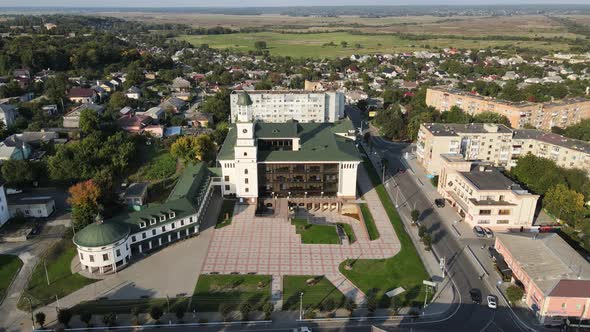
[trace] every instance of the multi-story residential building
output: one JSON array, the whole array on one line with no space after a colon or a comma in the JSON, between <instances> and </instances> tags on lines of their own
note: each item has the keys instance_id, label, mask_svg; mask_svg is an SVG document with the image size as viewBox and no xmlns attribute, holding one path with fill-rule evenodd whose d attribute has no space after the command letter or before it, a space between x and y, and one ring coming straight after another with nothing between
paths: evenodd
<instances>
[{"instance_id":1,"label":"multi-story residential building","mask_svg":"<svg viewBox=\"0 0 590 332\"><path fill-rule=\"evenodd\" d=\"M528 124L540 129L549 131L553 127L560 127L564 128L575 124L586 118L590 118L590 100L583 98L570 98L557 101L540 103L528 102L512 102L494 98L477 95L472 93L445 87L435 87L427 89L426 104L433 107L442 112L448 111L452 106L457 106L469 114L474 115L484 112L493 112L506 116L510 121L512 128L521 128Z\"/></svg>"},{"instance_id":2,"label":"multi-story residential building","mask_svg":"<svg viewBox=\"0 0 590 332\"><path fill-rule=\"evenodd\" d=\"M443 154L438 188L438 192L456 208L465 221L472 226L479 225L498 230L510 230L528 228L532 225L539 196L534 195L523 189L496 169L488 165L473 163L465 160L461 154Z\"/></svg>"},{"instance_id":3,"label":"multi-story residential building","mask_svg":"<svg viewBox=\"0 0 590 332\"><path fill-rule=\"evenodd\" d=\"M222 191L224 195L236 195L242 202L257 203L259 198L288 197L352 199L356 198L356 187L357 171L361 158L353 142L355 130L350 120L342 120L335 123L299 123L295 121L288 121L284 123L238 122L230 130L218 156L218 162L222 168L223 184ZM242 119L252 119L249 115L241 114Z\"/></svg>"},{"instance_id":4,"label":"multi-story residential building","mask_svg":"<svg viewBox=\"0 0 590 332\"><path fill-rule=\"evenodd\" d=\"M426 123L421 125L418 135L416 153L418 161L425 167L428 173L434 175L438 174L441 166L441 154L458 153L462 155L465 160L480 160L488 162L497 167L502 167L508 169L515 166L518 158L528 153L553 160L561 167L582 169L590 173L590 143L565 137L557 134L531 129L517 129L513 130L503 125L493 124L456 124Z\"/></svg>"},{"instance_id":5,"label":"multi-story residential building","mask_svg":"<svg viewBox=\"0 0 590 332\"><path fill-rule=\"evenodd\" d=\"M590 264L562 239L558 234L552 233L533 234L529 233L506 233L496 235L495 249L501 254L508 266L512 270L513 282L521 284L524 288L523 302L531 309L541 324L548 325L579 327L578 323L586 321L581 327L588 327L587 321L590 317Z\"/></svg>"},{"instance_id":6,"label":"multi-story residential building","mask_svg":"<svg viewBox=\"0 0 590 332\"><path fill-rule=\"evenodd\" d=\"M240 91L235 91L230 95L231 111L231 121L235 123L239 114L247 114L250 116L246 121L257 121L271 123L281 123L290 120L295 120L301 123L312 123L335 122L344 116L344 109L345 101L344 94L340 92L307 91L303 90L273 91L257 90L248 92Z\"/></svg>"},{"instance_id":7,"label":"multi-story residential building","mask_svg":"<svg viewBox=\"0 0 590 332\"><path fill-rule=\"evenodd\" d=\"M88 273L106 274L116 272L128 264L132 256L141 254L187 237L193 236L199 233L199 229L212 196L213 188L221 184L221 179L203 164L188 164L165 202L161 204L148 204L139 211L121 214L105 221L98 215L96 222L87 226L75 234L73 241L77 248L78 254L82 269Z\"/></svg>"}]
</instances>

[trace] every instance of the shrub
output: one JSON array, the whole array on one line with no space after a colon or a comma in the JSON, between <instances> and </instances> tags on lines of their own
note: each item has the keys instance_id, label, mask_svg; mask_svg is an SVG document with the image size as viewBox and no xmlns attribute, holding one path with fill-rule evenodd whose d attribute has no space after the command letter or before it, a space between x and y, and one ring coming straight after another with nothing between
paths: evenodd
<instances>
[{"instance_id":1,"label":"shrub","mask_svg":"<svg viewBox=\"0 0 590 332\"><path fill-rule=\"evenodd\" d=\"M183 306L179 305L173 309L176 317L179 320L177 321L182 321L183 318L185 314L185 310Z\"/></svg>"},{"instance_id":2,"label":"shrub","mask_svg":"<svg viewBox=\"0 0 590 332\"><path fill-rule=\"evenodd\" d=\"M414 224L415 223L418 221L420 215L420 211L419 211L415 209L414 208L411 212L411 218Z\"/></svg>"},{"instance_id":3,"label":"shrub","mask_svg":"<svg viewBox=\"0 0 590 332\"><path fill-rule=\"evenodd\" d=\"M420 225L418 229L418 234L420 238L422 238L427 234L427 230L426 226L422 225Z\"/></svg>"},{"instance_id":4,"label":"shrub","mask_svg":"<svg viewBox=\"0 0 590 332\"><path fill-rule=\"evenodd\" d=\"M34 314L35 320L35 321L41 328L45 328L44 327L46 316L43 312L38 312Z\"/></svg>"},{"instance_id":5,"label":"shrub","mask_svg":"<svg viewBox=\"0 0 590 332\"><path fill-rule=\"evenodd\" d=\"M80 320L86 324L88 328L90 326L90 322L92 318L92 313L88 311L83 311L85 312L80 313Z\"/></svg>"},{"instance_id":6,"label":"shrub","mask_svg":"<svg viewBox=\"0 0 590 332\"><path fill-rule=\"evenodd\" d=\"M431 183L434 187L438 187L439 176L437 176L439 175L435 176L430 179Z\"/></svg>"},{"instance_id":7,"label":"shrub","mask_svg":"<svg viewBox=\"0 0 590 332\"><path fill-rule=\"evenodd\" d=\"M524 293L523 289L515 285L512 285L508 287L506 291L506 295L508 299L511 303L515 303L521 300L524 294Z\"/></svg>"},{"instance_id":8,"label":"shrub","mask_svg":"<svg viewBox=\"0 0 590 332\"><path fill-rule=\"evenodd\" d=\"M346 310L348 310L350 315L352 315L353 311L357 308L357 306L353 299L347 297L344 306Z\"/></svg>"},{"instance_id":9,"label":"shrub","mask_svg":"<svg viewBox=\"0 0 590 332\"><path fill-rule=\"evenodd\" d=\"M270 320L272 312L274 311L274 307L272 303L268 302L266 303L265 303L263 307L263 311L265 316L265 320Z\"/></svg>"},{"instance_id":10,"label":"shrub","mask_svg":"<svg viewBox=\"0 0 590 332\"><path fill-rule=\"evenodd\" d=\"M233 308L227 303L222 303L221 305L220 303L218 310L225 320L226 320L230 317L229 316L233 310Z\"/></svg>"},{"instance_id":11,"label":"shrub","mask_svg":"<svg viewBox=\"0 0 590 332\"><path fill-rule=\"evenodd\" d=\"M159 320L162 316L163 314L163 310L162 308L158 306L155 306L150 309L150 314L151 318L155 320L157 322L159 322Z\"/></svg>"},{"instance_id":12,"label":"shrub","mask_svg":"<svg viewBox=\"0 0 590 332\"><path fill-rule=\"evenodd\" d=\"M60 309L58 312L57 319L60 323L67 327L69 327L69 323L72 317L72 312L68 309L67 309L63 308L65 309Z\"/></svg>"},{"instance_id":13,"label":"shrub","mask_svg":"<svg viewBox=\"0 0 590 332\"><path fill-rule=\"evenodd\" d=\"M241 304L240 308L240 312L242 316L242 320L247 321L249 317L248 318L250 311L251 313L252 308L250 304L251 303L245 302Z\"/></svg>"},{"instance_id":14,"label":"shrub","mask_svg":"<svg viewBox=\"0 0 590 332\"><path fill-rule=\"evenodd\" d=\"M102 320L105 325L109 327L114 326L116 322L116 314L111 312L104 315Z\"/></svg>"}]
</instances>

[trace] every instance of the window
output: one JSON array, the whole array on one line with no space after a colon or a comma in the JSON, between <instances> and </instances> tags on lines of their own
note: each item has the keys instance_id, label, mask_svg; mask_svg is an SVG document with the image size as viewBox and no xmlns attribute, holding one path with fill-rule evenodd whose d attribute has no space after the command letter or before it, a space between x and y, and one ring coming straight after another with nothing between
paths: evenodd
<instances>
[{"instance_id":1,"label":"window","mask_svg":"<svg viewBox=\"0 0 590 332\"><path fill-rule=\"evenodd\" d=\"M152 231L152 235L155 236L156 235L156 231L154 228Z\"/></svg>"},{"instance_id":2,"label":"window","mask_svg":"<svg viewBox=\"0 0 590 332\"><path fill-rule=\"evenodd\" d=\"M491 210L479 210L479 215L491 215Z\"/></svg>"},{"instance_id":3,"label":"window","mask_svg":"<svg viewBox=\"0 0 590 332\"><path fill-rule=\"evenodd\" d=\"M245 190L246 193L249 192L249 188L246 187Z\"/></svg>"},{"instance_id":4,"label":"window","mask_svg":"<svg viewBox=\"0 0 590 332\"><path fill-rule=\"evenodd\" d=\"M491 222L488 220L480 220L479 219L478 224L488 224Z\"/></svg>"},{"instance_id":5,"label":"window","mask_svg":"<svg viewBox=\"0 0 590 332\"><path fill-rule=\"evenodd\" d=\"M244 169L244 174L248 174L248 169Z\"/></svg>"},{"instance_id":6,"label":"window","mask_svg":"<svg viewBox=\"0 0 590 332\"><path fill-rule=\"evenodd\" d=\"M146 227L146 223L144 222L140 222L140 228L145 228Z\"/></svg>"},{"instance_id":7,"label":"window","mask_svg":"<svg viewBox=\"0 0 590 332\"><path fill-rule=\"evenodd\" d=\"M229 185L225 185L225 191L230 191L230 186Z\"/></svg>"},{"instance_id":8,"label":"window","mask_svg":"<svg viewBox=\"0 0 590 332\"><path fill-rule=\"evenodd\" d=\"M133 243L134 242L136 241L136 237L134 236L133 235L131 239Z\"/></svg>"},{"instance_id":9,"label":"window","mask_svg":"<svg viewBox=\"0 0 590 332\"><path fill-rule=\"evenodd\" d=\"M504 195L500 195L499 197L499 201L504 201L505 200L505 196Z\"/></svg>"},{"instance_id":10,"label":"window","mask_svg":"<svg viewBox=\"0 0 590 332\"><path fill-rule=\"evenodd\" d=\"M94 256L93 255L89 255L89 260L90 262L94 262Z\"/></svg>"},{"instance_id":11,"label":"window","mask_svg":"<svg viewBox=\"0 0 590 332\"><path fill-rule=\"evenodd\" d=\"M166 232L166 227L164 226L162 226L161 230L163 231L161 232Z\"/></svg>"},{"instance_id":12,"label":"window","mask_svg":"<svg viewBox=\"0 0 590 332\"><path fill-rule=\"evenodd\" d=\"M108 261L109 257L108 258L108 254L103 254L102 257L103 257L103 261Z\"/></svg>"},{"instance_id":13,"label":"window","mask_svg":"<svg viewBox=\"0 0 590 332\"><path fill-rule=\"evenodd\" d=\"M499 215L509 215L511 214L511 210L509 209L500 209L499 211Z\"/></svg>"},{"instance_id":14,"label":"window","mask_svg":"<svg viewBox=\"0 0 590 332\"><path fill-rule=\"evenodd\" d=\"M181 220L180 223L181 226L184 226L184 220Z\"/></svg>"},{"instance_id":15,"label":"window","mask_svg":"<svg viewBox=\"0 0 590 332\"><path fill-rule=\"evenodd\" d=\"M142 235L142 239L146 239L146 235L147 236L145 231L144 233L143 231Z\"/></svg>"},{"instance_id":16,"label":"window","mask_svg":"<svg viewBox=\"0 0 590 332\"><path fill-rule=\"evenodd\" d=\"M224 181L230 181L229 175L228 177L227 174L224 178Z\"/></svg>"},{"instance_id":17,"label":"window","mask_svg":"<svg viewBox=\"0 0 590 332\"><path fill-rule=\"evenodd\" d=\"M119 257L121 256L120 250L118 248L116 251L116 256Z\"/></svg>"},{"instance_id":18,"label":"window","mask_svg":"<svg viewBox=\"0 0 590 332\"><path fill-rule=\"evenodd\" d=\"M245 152L244 151L243 156L247 156L247 152Z\"/></svg>"},{"instance_id":19,"label":"window","mask_svg":"<svg viewBox=\"0 0 590 332\"><path fill-rule=\"evenodd\" d=\"M80 257L80 260L83 260L84 258L83 253L79 253Z\"/></svg>"},{"instance_id":20,"label":"window","mask_svg":"<svg viewBox=\"0 0 590 332\"><path fill-rule=\"evenodd\" d=\"M171 226L172 229L175 229L175 223L172 223Z\"/></svg>"},{"instance_id":21,"label":"window","mask_svg":"<svg viewBox=\"0 0 590 332\"><path fill-rule=\"evenodd\" d=\"M508 224L509 222L509 220L497 220L496 224Z\"/></svg>"},{"instance_id":22,"label":"window","mask_svg":"<svg viewBox=\"0 0 590 332\"><path fill-rule=\"evenodd\" d=\"M248 178L245 178L245 184L246 184L250 183L248 182Z\"/></svg>"}]
</instances>

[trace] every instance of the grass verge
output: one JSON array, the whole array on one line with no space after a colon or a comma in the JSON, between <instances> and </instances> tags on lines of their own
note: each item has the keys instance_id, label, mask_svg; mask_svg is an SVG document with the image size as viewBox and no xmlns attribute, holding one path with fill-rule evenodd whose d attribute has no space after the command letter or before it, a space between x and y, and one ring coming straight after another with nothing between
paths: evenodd
<instances>
[{"instance_id":1,"label":"grass verge","mask_svg":"<svg viewBox=\"0 0 590 332\"><path fill-rule=\"evenodd\" d=\"M372 215L366 203L361 203L360 206L364 221L370 240L375 240L379 238L380 236Z\"/></svg>"},{"instance_id":2,"label":"grass verge","mask_svg":"<svg viewBox=\"0 0 590 332\"><path fill-rule=\"evenodd\" d=\"M188 309L190 298L186 297L180 297L178 298L170 298L169 301L165 298L150 298L115 300L108 300L110 299L83 302L72 308L73 314L79 314L83 312L89 312L95 315L100 315L109 313L124 314L131 314L133 308L137 308L140 313L149 313L151 308L157 306L161 308L166 312L168 311L168 303L171 311L178 306L182 306Z\"/></svg>"},{"instance_id":3,"label":"grass verge","mask_svg":"<svg viewBox=\"0 0 590 332\"><path fill-rule=\"evenodd\" d=\"M402 247L398 254L388 259L370 260L358 260L354 262L352 270L346 270L343 262L340 266L340 271L351 281L368 295L375 297L379 306L386 307L391 305L390 299L384 293L398 287L403 287L406 291L396 297L396 306L420 306L425 295L421 280L427 280L429 276L400 218L370 161L364 157L364 165L396 233Z\"/></svg>"},{"instance_id":4,"label":"grass verge","mask_svg":"<svg viewBox=\"0 0 590 332\"><path fill-rule=\"evenodd\" d=\"M291 220L291 224L296 225L296 233L301 235L302 243L307 244L340 244L340 239L336 231L335 226L331 225L320 225L312 224L308 223L307 219L295 218Z\"/></svg>"},{"instance_id":5,"label":"grass verge","mask_svg":"<svg viewBox=\"0 0 590 332\"><path fill-rule=\"evenodd\" d=\"M2 303L7 291L13 280L18 273L23 264L19 257L14 255L0 255L0 303Z\"/></svg>"},{"instance_id":6,"label":"grass verge","mask_svg":"<svg viewBox=\"0 0 590 332\"><path fill-rule=\"evenodd\" d=\"M303 304L304 308L317 309L322 309L327 303L332 302L335 307L340 307L344 304L345 297L329 280L322 276L284 276L283 279L283 310L299 310L301 292L303 292ZM315 279L313 284L307 284L308 279Z\"/></svg>"},{"instance_id":7,"label":"grass verge","mask_svg":"<svg viewBox=\"0 0 590 332\"><path fill-rule=\"evenodd\" d=\"M356 237L352 227L350 224L342 223L338 223L338 225L342 226L348 238L349 243L351 244L355 242L356 242Z\"/></svg>"},{"instance_id":8,"label":"grass verge","mask_svg":"<svg viewBox=\"0 0 590 332\"><path fill-rule=\"evenodd\" d=\"M221 210L218 216L217 222L215 226L216 229L222 228L231 224L233 215L234 208L236 201L234 200L224 200L222 204Z\"/></svg>"},{"instance_id":9,"label":"grass verge","mask_svg":"<svg viewBox=\"0 0 590 332\"><path fill-rule=\"evenodd\" d=\"M71 269L71 262L76 253L76 248L70 239L63 239L50 248L35 267L26 287L18 303L17 307L25 312L29 310L29 302L24 298L27 297L31 299L33 308L35 308L54 302L57 297L61 298L85 286L97 281L97 280L85 278L79 274L72 274ZM45 273L44 262L47 268L50 284L47 284L47 277Z\"/></svg>"},{"instance_id":10,"label":"grass verge","mask_svg":"<svg viewBox=\"0 0 590 332\"><path fill-rule=\"evenodd\" d=\"M261 308L264 304L270 301L271 289L271 277L267 275L200 275L193 296L192 302L198 311L218 311L219 307L222 303L227 304L236 308L241 304L245 302L249 302L254 311Z\"/></svg>"}]
</instances>

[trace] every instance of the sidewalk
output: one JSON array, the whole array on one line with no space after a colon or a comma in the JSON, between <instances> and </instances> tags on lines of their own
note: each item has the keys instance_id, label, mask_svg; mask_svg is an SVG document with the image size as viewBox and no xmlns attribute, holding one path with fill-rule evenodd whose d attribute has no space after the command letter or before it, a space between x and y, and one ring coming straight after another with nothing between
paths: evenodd
<instances>
[{"instance_id":1,"label":"sidewalk","mask_svg":"<svg viewBox=\"0 0 590 332\"><path fill-rule=\"evenodd\" d=\"M418 227L412 226L411 217L411 207L407 204L401 204L397 209L399 215L404 224L406 231L409 235L427 271L431 275L431 280L438 283L437 291L432 300L428 305L424 313L428 315L442 314L449 310L454 302L455 292L454 292L452 280L446 276L443 279L439 259L434 250L426 251L420 239L418 233ZM380 156L370 153L369 158L376 170L380 161ZM391 197L391 190L386 190L389 195L389 199L394 202L394 197ZM386 181L386 189L392 185L391 181ZM365 151L369 151L363 142L361 142Z\"/></svg>"}]
</instances>

